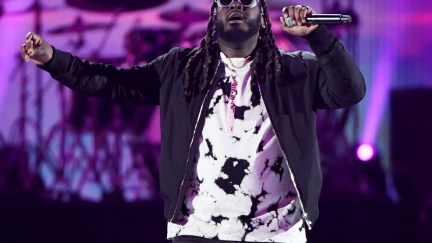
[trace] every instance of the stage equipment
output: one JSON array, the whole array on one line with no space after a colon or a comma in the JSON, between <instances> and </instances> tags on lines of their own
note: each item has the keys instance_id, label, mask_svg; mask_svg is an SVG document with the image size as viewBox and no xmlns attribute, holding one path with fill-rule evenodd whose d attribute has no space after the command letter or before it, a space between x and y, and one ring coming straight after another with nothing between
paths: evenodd
<instances>
[{"instance_id":1,"label":"stage equipment","mask_svg":"<svg viewBox=\"0 0 432 243\"><path fill-rule=\"evenodd\" d=\"M160 15L162 19L179 23L183 26L185 26L202 21L207 21L209 17L209 12L198 9L195 8L187 4L185 4L179 8L174 8L163 11L162 11Z\"/></svg>"},{"instance_id":2,"label":"stage equipment","mask_svg":"<svg viewBox=\"0 0 432 243\"><path fill-rule=\"evenodd\" d=\"M357 157L360 161L367 162L368 162L374 158L376 154L376 149L372 146L369 144L360 144L357 148L356 155L357 153Z\"/></svg>"},{"instance_id":3,"label":"stage equipment","mask_svg":"<svg viewBox=\"0 0 432 243\"><path fill-rule=\"evenodd\" d=\"M113 26L109 23L84 23L84 22L80 16L78 16L72 24L56 27L47 31L48 34L70 34L68 33L78 34L89 31L100 30L104 30L112 27Z\"/></svg>"},{"instance_id":4,"label":"stage equipment","mask_svg":"<svg viewBox=\"0 0 432 243\"><path fill-rule=\"evenodd\" d=\"M86 0L66 0L66 3L71 6L80 9L94 11L102 12L119 11L123 12L127 11L131 11L151 8L165 3L168 1L166 0L143 0L139 1L133 0L94 0L90 1Z\"/></svg>"}]
</instances>

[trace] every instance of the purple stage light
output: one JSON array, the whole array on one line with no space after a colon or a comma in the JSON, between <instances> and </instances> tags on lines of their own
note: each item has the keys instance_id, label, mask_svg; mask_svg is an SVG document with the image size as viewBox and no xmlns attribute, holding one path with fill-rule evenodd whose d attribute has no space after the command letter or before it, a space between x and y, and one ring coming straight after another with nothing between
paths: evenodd
<instances>
[{"instance_id":1,"label":"purple stage light","mask_svg":"<svg viewBox=\"0 0 432 243\"><path fill-rule=\"evenodd\" d=\"M375 148L368 144L362 144L358 146L357 151L357 156L359 160L363 162L367 162L371 160L375 155L376 153Z\"/></svg>"}]
</instances>

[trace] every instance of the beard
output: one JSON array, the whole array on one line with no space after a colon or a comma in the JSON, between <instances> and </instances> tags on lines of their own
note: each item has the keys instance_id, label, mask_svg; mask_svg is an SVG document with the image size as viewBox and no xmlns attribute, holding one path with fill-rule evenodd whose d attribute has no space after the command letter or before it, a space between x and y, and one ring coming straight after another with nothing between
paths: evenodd
<instances>
[{"instance_id":1,"label":"beard","mask_svg":"<svg viewBox=\"0 0 432 243\"><path fill-rule=\"evenodd\" d=\"M217 33L219 36L219 38L227 42L236 43L240 43L245 41L256 35L259 32L261 24L261 20L260 18L256 18L254 19L247 19L246 24L247 28L242 28L242 26L240 25L232 25L227 29L225 29L225 22L220 20L216 20L215 25L215 29Z\"/></svg>"}]
</instances>

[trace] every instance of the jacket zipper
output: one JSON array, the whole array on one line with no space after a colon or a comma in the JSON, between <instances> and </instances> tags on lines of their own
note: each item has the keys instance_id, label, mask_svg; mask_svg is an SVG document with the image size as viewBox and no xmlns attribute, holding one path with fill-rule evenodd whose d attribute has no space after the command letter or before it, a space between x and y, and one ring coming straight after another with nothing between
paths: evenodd
<instances>
[{"instance_id":1,"label":"jacket zipper","mask_svg":"<svg viewBox=\"0 0 432 243\"><path fill-rule=\"evenodd\" d=\"M266 103L265 98L264 92L260 92L263 98L264 105L267 111L270 121L272 125L272 129L277 139L278 143L286 162L290 175L292 181L298 196L302 212L302 217L308 228L310 231L312 228L312 221L310 220L306 211L303 204L300 193L295 180L295 177L289 165L287 157L279 141L278 133L276 131L273 125L274 124L273 120ZM260 90L263 90L258 80L258 85Z\"/></svg>"},{"instance_id":2,"label":"jacket zipper","mask_svg":"<svg viewBox=\"0 0 432 243\"><path fill-rule=\"evenodd\" d=\"M176 201L176 205L172 216L170 220L171 224L176 222L173 222L175 216L176 216L180 202L181 195L182 189L183 188L186 177L187 171L189 166L192 146L195 139L195 137L199 122L201 120L202 112L208 96L209 94L212 89L214 81L219 72L221 61L218 61L215 71L214 76L212 77L210 85L208 90L205 96L204 97L202 105L201 105L197 120L195 124L195 125L192 138L189 147L187 160L184 171L182 180L179 187L179 191L178 196Z\"/></svg>"}]
</instances>

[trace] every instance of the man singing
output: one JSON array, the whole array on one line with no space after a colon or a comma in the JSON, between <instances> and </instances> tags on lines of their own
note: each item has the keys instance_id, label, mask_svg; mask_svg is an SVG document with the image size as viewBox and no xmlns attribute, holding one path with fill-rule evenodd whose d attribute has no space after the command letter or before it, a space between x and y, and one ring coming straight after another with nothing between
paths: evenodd
<instances>
[{"instance_id":1,"label":"man singing","mask_svg":"<svg viewBox=\"0 0 432 243\"><path fill-rule=\"evenodd\" d=\"M299 5L284 8L280 20L282 29L292 35L305 38L314 53L302 51L287 53L277 48L273 35L266 0L213 0L206 35L198 47L193 49L175 48L147 64L128 68L119 68L109 65L90 63L68 53L55 49L36 33L29 33L21 49L24 60L32 61L50 73L52 77L71 89L99 98L120 102L129 101L139 104L160 104L161 120L161 141L160 186L165 208L164 212L168 225L168 238L177 243L194 242L306 242L306 228L311 229L318 216L318 200L322 183L316 133L316 109L336 109L354 105L364 97L365 87L363 76L352 58L332 33L326 27L306 24L306 16L315 13L311 7ZM294 26L287 26L284 20L288 17L292 18Z\"/></svg>"}]
</instances>

